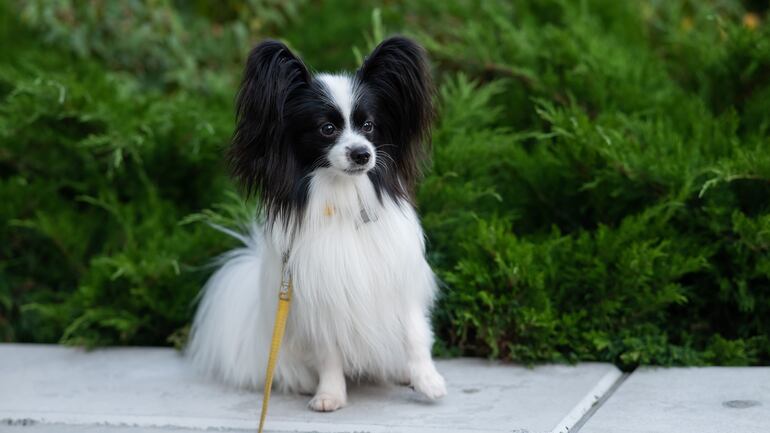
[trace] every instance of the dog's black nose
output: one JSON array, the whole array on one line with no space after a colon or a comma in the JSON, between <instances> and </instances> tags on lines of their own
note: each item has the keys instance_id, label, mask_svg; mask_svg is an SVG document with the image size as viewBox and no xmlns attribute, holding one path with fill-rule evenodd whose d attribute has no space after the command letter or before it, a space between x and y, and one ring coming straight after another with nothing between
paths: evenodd
<instances>
[{"instance_id":1,"label":"dog's black nose","mask_svg":"<svg viewBox=\"0 0 770 433\"><path fill-rule=\"evenodd\" d=\"M355 163L359 165L363 165L367 164L371 157L370 151L366 147L360 146L350 150L349 158Z\"/></svg>"}]
</instances>

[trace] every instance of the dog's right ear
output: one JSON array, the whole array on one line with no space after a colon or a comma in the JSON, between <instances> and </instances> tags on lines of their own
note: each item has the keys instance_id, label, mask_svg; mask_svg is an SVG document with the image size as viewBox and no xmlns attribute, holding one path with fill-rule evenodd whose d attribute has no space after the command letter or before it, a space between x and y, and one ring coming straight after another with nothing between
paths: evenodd
<instances>
[{"instance_id":1,"label":"dog's right ear","mask_svg":"<svg viewBox=\"0 0 770 433\"><path fill-rule=\"evenodd\" d=\"M228 153L228 158L232 174L248 193L263 192L271 177L269 172L279 168L281 161L286 161L285 154L288 150L281 145L284 127L284 106L294 91L310 83L310 73L300 58L294 55L285 44L267 39L253 48L248 58L236 103L236 127L231 146Z\"/></svg>"}]
</instances>

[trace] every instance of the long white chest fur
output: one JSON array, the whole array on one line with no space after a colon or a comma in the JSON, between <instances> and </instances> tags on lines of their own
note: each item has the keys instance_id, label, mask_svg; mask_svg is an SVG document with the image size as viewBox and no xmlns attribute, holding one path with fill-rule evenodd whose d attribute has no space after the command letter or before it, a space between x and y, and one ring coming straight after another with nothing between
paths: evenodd
<instances>
[{"instance_id":1,"label":"long white chest fur","mask_svg":"<svg viewBox=\"0 0 770 433\"><path fill-rule=\"evenodd\" d=\"M272 234L274 249L284 249L291 243L289 265L294 283L294 298L286 336L287 349L310 363L322 352L331 348L340 351L347 376L400 380L407 376L407 337L413 314L427 315L435 294L434 277L424 257L424 238L416 213L408 202L396 202L385 196L380 201L368 177L341 176L331 172L319 171L312 178L309 200L302 222L292 241L286 232L275 226Z\"/></svg>"}]
</instances>

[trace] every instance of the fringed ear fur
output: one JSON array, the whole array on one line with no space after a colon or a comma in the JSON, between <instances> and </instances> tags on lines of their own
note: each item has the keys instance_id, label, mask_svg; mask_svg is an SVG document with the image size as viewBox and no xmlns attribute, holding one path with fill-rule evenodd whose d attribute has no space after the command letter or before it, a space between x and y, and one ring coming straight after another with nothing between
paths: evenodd
<instances>
[{"instance_id":1,"label":"fringed ear fur","mask_svg":"<svg viewBox=\"0 0 770 433\"><path fill-rule=\"evenodd\" d=\"M397 168L401 182L405 183L406 191L410 196L421 174L421 170L430 148L430 129L434 116L432 101L434 92L429 65L425 51L421 46L408 38L397 36L385 40L377 46L365 60L357 73L356 78L370 90L377 101L378 114L387 117L377 122L379 128L386 128L385 133L395 146Z\"/></svg>"},{"instance_id":2,"label":"fringed ear fur","mask_svg":"<svg viewBox=\"0 0 770 433\"><path fill-rule=\"evenodd\" d=\"M268 40L259 44L250 52L236 103L236 128L228 154L229 166L234 177L244 188L248 194L259 193L266 204L285 191L288 166L293 158L286 157L290 147L284 145L284 107L293 93L310 82L310 73L300 58L294 55L285 44L276 41Z\"/></svg>"}]
</instances>

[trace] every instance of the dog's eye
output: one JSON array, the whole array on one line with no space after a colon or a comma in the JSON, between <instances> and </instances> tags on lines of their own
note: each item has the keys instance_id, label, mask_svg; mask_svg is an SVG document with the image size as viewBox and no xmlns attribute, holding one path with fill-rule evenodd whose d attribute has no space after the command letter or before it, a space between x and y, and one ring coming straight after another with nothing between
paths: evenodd
<instances>
[{"instance_id":1,"label":"dog's eye","mask_svg":"<svg viewBox=\"0 0 770 433\"><path fill-rule=\"evenodd\" d=\"M323 124L320 129L321 133L326 136L330 136L334 134L336 130L335 126L331 123L326 122L328 123Z\"/></svg>"},{"instance_id":2,"label":"dog's eye","mask_svg":"<svg viewBox=\"0 0 770 433\"><path fill-rule=\"evenodd\" d=\"M365 121L362 126L362 131L366 133L371 133L374 127L374 126L373 122L369 121Z\"/></svg>"}]
</instances>

